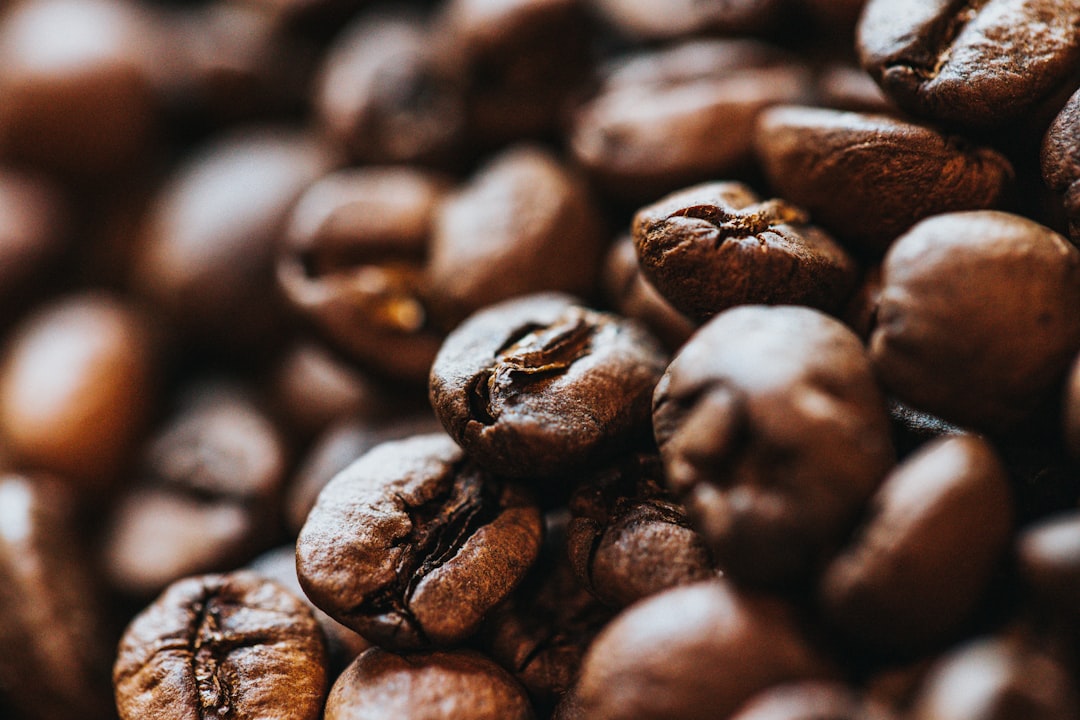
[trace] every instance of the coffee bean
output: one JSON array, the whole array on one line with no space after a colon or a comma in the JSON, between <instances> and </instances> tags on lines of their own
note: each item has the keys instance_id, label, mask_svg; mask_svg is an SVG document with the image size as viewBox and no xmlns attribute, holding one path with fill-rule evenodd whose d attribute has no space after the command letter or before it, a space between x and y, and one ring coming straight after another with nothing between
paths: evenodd
<instances>
[{"instance_id":1,"label":"coffee bean","mask_svg":"<svg viewBox=\"0 0 1080 720\"><path fill-rule=\"evenodd\" d=\"M1033 524L1021 531L1016 540L1017 563L1020 574L1032 591L1035 598L1039 603L1039 609L1048 608L1065 619L1070 626L1076 627L1077 609L1080 605L1080 515L1073 509Z\"/></svg>"},{"instance_id":2,"label":"coffee bean","mask_svg":"<svg viewBox=\"0 0 1080 720\"><path fill-rule=\"evenodd\" d=\"M621 451L648 429L650 395L666 360L656 341L638 326L615 316L587 309L566 295L544 294L507 301L477 313L448 336L433 365L430 384L432 405L445 428L476 462L497 473L513 477L550 478Z\"/></svg>"},{"instance_id":3,"label":"coffee bean","mask_svg":"<svg viewBox=\"0 0 1080 720\"><path fill-rule=\"evenodd\" d=\"M828 676L829 668L803 638L787 605L774 599L742 594L725 581L714 580L667 590L625 610L603 630L591 646L583 664L577 691L584 717L608 720L649 720L675 717L692 720L727 717L757 692L777 683Z\"/></svg>"},{"instance_id":4,"label":"coffee bean","mask_svg":"<svg viewBox=\"0 0 1080 720\"><path fill-rule=\"evenodd\" d=\"M568 553L575 573L587 589L610 606L621 607L673 586L695 582L716 575L713 561L701 538L691 527L685 511L666 489L662 464L658 456L639 454L630 456L582 483L570 499L571 520L567 532Z\"/></svg>"},{"instance_id":5,"label":"coffee bean","mask_svg":"<svg viewBox=\"0 0 1080 720\"><path fill-rule=\"evenodd\" d=\"M461 450L445 435L427 435L381 445L341 472L324 488L297 541L297 567L302 587L314 603L332 617L383 647L404 649L457 643L475 633L487 612L504 599L521 580L538 555L542 531L540 513L517 488L488 475L464 459Z\"/></svg>"},{"instance_id":6,"label":"coffee bean","mask_svg":"<svg viewBox=\"0 0 1080 720\"><path fill-rule=\"evenodd\" d=\"M1045 137L1042 148L1042 172L1047 185L1064 196L1065 209L1070 225L1070 236L1074 242L1080 242L1080 90L1072 96L1053 122Z\"/></svg>"},{"instance_id":7,"label":"coffee bean","mask_svg":"<svg viewBox=\"0 0 1080 720\"><path fill-rule=\"evenodd\" d=\"M682 190L638 211L634 218L633 236L643 274L673 306L693 319L704 320L732 306L743 304L803 304L830 311L839 309L856 283L856 268L853 259L823 231L809 224L809 217L803 210L780 200L761 201L747 186L733 182L703 184Z\"/></svg>"},{"instance_id":8,"label":"coffee bean","mask_svg":"<svg viewBox=\"0 0 1080 720\"><path fill-rule=\"evenodd\" d=\"M702 3L695 0L676 0L658 12L658 8L647 0L598 0L597 4L605 19L624 32L643 39L665 39L704 34L721 34L728 35L760 31L774 24L783 3L776 0L741 0L723 3Z\"/></svg>"},{"instance_id":9,"label":"coffee bean","mask_svg":"<svg viewBox=\"0 0 1080 720\"><path fill-rule=\"evenodd\" d=\"M375 647L364 653L346 669L334 684L327 701L325 720L378 720L384 718L423 718L427 720L533 720L534 716L523 689L506 671L482 655L469 651L431 652L399 656Z\"/></svg>"},{"instance_id":10,"label":"coffee bean","mask_svg":"<svg viewBox=\"0 0 1080 720\"><path fill-rule=\"evenodd\" d=\"M68 200L59 186L45 178L8 170L0 170L0 298L5 306L0 319L11 320L23 309L28 299L39 296L43 287L48 289L47 273L54 269L61 255L69 246L72 218Z\"/></svg>"},{"instance_id":11,"label":"coffee bean","mask_svg":"<svg viewBox=\"0 0 1080 720\"><path fill-rule=\"evenodd\" d=\"M121 640L113 673L117 709L122 720L183 717L279 718L283 720L318 720L327 686L324 641L319 627L306 605L280 585L245 570L229 574L196 576L174 583L157 600L132 620Z\"/></svg>"},{"instance_id":12,"label":"coffee bean","mask_svg":"<svg viewBox=\"0 0 1080 720\"><path fill-rule=\"evenodd\" d=\"M962 138L946 135L933 128L880 115L840 112L818 108L784 106L771 108L758 119L756 148L772 187L786 199L808 209L817 223L858 246L881 251L918 220L945 212L999 207L1012 181L1013 171L1008 159L990 148L974 146Z\"/></svg>"},{"instance_id":13,"label":"coffee bean","mask_svg":"<svg viewBox=\"0 0 1080 720\"><path fill-rule=\"evenodd\" d=\"M862 64L897 103L914 114L967 127L999 126L1036 110L1064 88L1070 93L1080 78L1080 33L1080 6L1071 0L988 0L979 2L868 0L859 23L857 47Z\"/></svg>"},{"instance_id":14,"label":"coffee bean","mask_svg":"<svg viewBox=\"0 0 1080 720\"><path fill-rule=\"evenodd\" d=\"M865 520L851 542L828 566L821 581L820 600L830 622L856 643L887 653L906 654L931 650L954 636L979 602L1006 547L1012 526L1010 489L1004 467L991 446L976 435L960 435L930 442L891 473L871 500Z\"/></svg>"},{"instance_id":15,"label":"coffee bean","mask_svg":"<svg viewBox=\"0 0 1080 720\"><path fill-rule=\"evenodd\" d=\"M725 574L744 582L776 586L798 581L814 571L847 534L860 509L894 461L885 406L860 341L839 322L808 308L748 306L723 312L699 330L674 359L656 389L654 400L654 429L669 482Z\"/></svg>"},{"instance_id":16,"label":"coffee bean","mask_svg":"<svg viewBox=\"0 0 1080 720\"><path fill-rule=\"evenodd\" d=\"M883 711L868 710L863 707L857 695L852 689L840 684L822 681L815 682L809 681L775 686L758 694L747 703L733 716L731 720L870 720L877 718L884 720L888 717Z\"/></svg>"},{"instance_id":17,"label":"coffee bean","mask_svg":"<svg viewBox=\"0 0 1080 720\"><path fill-rule=\"evenodd\" d=\"M943 214L918 223L892 246L883 264L883 280L875 327L869 345L876 372L889 390L905 403L954 423L999 433L1029 417L1062 379L1068 364L1080 349L1080 316L1073 310L1080 305L1080 253L1058 234L1024 217L994 211Z\"/></svg>"}]
</instances>

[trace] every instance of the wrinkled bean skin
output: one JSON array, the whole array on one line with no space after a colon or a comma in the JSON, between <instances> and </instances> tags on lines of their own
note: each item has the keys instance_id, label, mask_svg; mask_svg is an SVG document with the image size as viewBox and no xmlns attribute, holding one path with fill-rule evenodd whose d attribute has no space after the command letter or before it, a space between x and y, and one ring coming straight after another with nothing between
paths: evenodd
<instances>
[{"instance_id":1,"label":"wrinkled bean skin","mask_svg":"<svg viewBox=\"0 0 1080 720\"><path fill-rule=\"evenodd\" d=\"M656 341L637 325L613 315L586 309L569 296L546 294L506 301L479 312L449 335L432 366L430 386L431 405L449 433L476 462L500 474L515 477L548 478L617 453L647 430L650 398L666 358Z\"/></svg>"},{"instance_id":2,"label":"wrinkled bean skin","mask_svg":"<svg viewBox=\"0 0 1080 720\"><path fill-rule=\"evenodd\" d=\"M327 686L325 648L322 632L307 606L280 585L249 572L239 571L226 575L195 576L175 583L130 623L121 641L113 674L120 720L170 720L174 718L232 717L241 720L276 717L282 720L318 720Z\"/></svg>"},{"instance_id":3,"label":"wrinkled bean skin","mask_svg":"<svg viewBox=\"0 0 1080 720\"><path fill-rule=\"evenodd\" d=\"M1075 242L1080 241L1080 90L1069 99L1069 100L1053 122L1044 139L1041 156L1043 177L1047 185L1064 196L1065 211L1069 221L1071 239Z\"/></svg>"},{"instance_id":4,"label":"wrinkled bean skin","mask_svg":"<svg viewBox=\"0 0 1080 720\"><path fill-rule=\"evenodd\" d=\"M518 489L489 476L464 459L461 451L446 435L426 435L380 445L340 473L324 488L297 541L297 568L302 588L313 602L335 619L382 647L404 649L457 643L475 632L486 614L518 585L539 554L543 526L538 508L529 504Z\"/></svg>"}]
</instances>

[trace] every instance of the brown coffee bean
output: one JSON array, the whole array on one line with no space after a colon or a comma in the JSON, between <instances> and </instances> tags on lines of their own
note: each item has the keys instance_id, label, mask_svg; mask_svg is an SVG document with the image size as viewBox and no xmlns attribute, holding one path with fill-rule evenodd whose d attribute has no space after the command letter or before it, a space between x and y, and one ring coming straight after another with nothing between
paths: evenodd
<instances>
[{"instance_id":1,"label":"brown coffee bean","mask_svg":"<svg viewBox=\"0 0 1080 720\"><path fill-rule=\"evenodd\" d=\"M598 92L575 112L568 142L575 159L607 190L629 200L648 200L689 184L735 173L751 161L754 122L758 114L770 104L808 102L809 73L774 47L749 41L696 41L632 56L612 66L605 74Z\"/></svg>"},{"instance_id":2,"label":"brown coffee bean","mask_svg":"<svg viewBox=\"0 0 1080 720\"><path fill-rule=\"evenodd\" d=\"M671 363L654 396L654 429L670 485L683 504L723 571L743 582L782 586L814 572L848 532L862 506L894 462L886 409L860 341L839 322L807 308L747 306L723 312L700 329Z\"/></svg>"},{"instance_id":3,"label":"brown coffee bean","mask_svg":"<svg viewBox=\"0 0 1080 720\"><path fill-rule=\"evenodd\" d=\"M882 712L875 713L873 709L866 710L854 690L842 684L822 681L785 684L770 688L756 695L733 715L731 720L871 720L877 718L884 720L888 717Z\"/></svg>"},{"instance_id":4,"label":"brown coffee bean","mask_svg":"<svg viewBox=\"0 0 1080 720\"><path fill-rule=\"evenodd\" d=\"M446 429L476 463L509 477L553 478L623 450L648 429L650 396L667 359L654 339L636 325L615 316L585 308L568 296L544 293L507 301L477 313L448 336L432 367L430 390L433 408Z\"/></svg>"},{"instance_id":5,"label":"brown coffee bean","mask_svg":"<svg viewBox=\"0 0 1080 720\"><path fill-rule=\"evenodd\" d=\"M974 146L961 138L946 135L930 127L883 116L836 111L819 108L785 106L768 109L759 118L755 140L757 151L772 187L787 200L808 209L816 221L842 238L874 251L882 251L914 223L929 216L952 211L985 209L999 206L1012 181L1013 171L1008 159L992 149Z\"/></svg>"},{"instance_id":6,"label":"brown coffee bean","mask_svg":"<svg viewBox=\"0 0 1080 720\"><path fill-rule=\"evenodd\" d=\"M701 538L691 527L685 511L667 490L661 461L658 456L639 454L630 456L582 483L570 499L571 520L567 532L567 549L575 574L588 590L609 605L621 607L671 587L703 580L716 575L713 561Z\"/></svg>"},{"instance_id":7,"label":"brown coffee bean","mask_svg":"<svg viewBox=\"0 0 1080 720\"><path fill-rule=\"evenodd\" d=\"M1076 627L1080 618L1080 512L1070 510L1028 526L1016 537L1016 558L1019 572L1039 604L1039 609L1049 608L1072 627Z\"/></svg>"},{"instance_id":8,"label":"brown coffee bean","mask_svg":"<svg viewBox=\"0 0 1080 720\"><path fill-rule=\"evenodd\" d=\"M335 344L357 361L384 375L420 383L426 379L443 335L432 327L423 285L424 271L436 208L446 189L446 181L440 176L404 168L364 168L333 172L307 188L292 211L277 262L277 278L288 300Z\"/></svg>"},{"instance_id":9,"label":"brown coffee bean","mask_svg":"<svg viewBox=\"0 0 1080 720\"><path fill-rule=\"evenodd\" d=\"M599 222L599 213L584 182L548 152L536 146L514 146L497 155L480 168L468 183L442 205L437 215L426 278L434 311L444 327L450 330L475 311L508 298L543 291L560 291L584 296L591 291L599 273L607 240Z\"/></svg>"},{"instance_id":10,"label":"brown coffee bean","mask_svg":"<svg viewBox=\"0 0 1080 720\"><path fill-rule=\"evenodd\" d=\"M190 156L158 194L143 227L133 263L133 285L187 335L202 342L227 348L248 347L279 337L283 319L274 279L274 257L280 232L291 205L303 189L328 169L329 159L325 151L306 137L261 129L220 137Z\"/></svg>"},{"instance_id":11,"label":"brown coffee bean","mask_svg":"<svg viewBox=\"0 0 1080 720\"><path fill-rule=\"evenodd\" d=\"M79 531L81 498L68 484L44 475L25 476L8 474L0 476L0 618L0 686L23 714L15 716L43 720L69 720L74 717L107 720L112 716L109 670L112 650L97 581L93 574L85 537Z\"/></svg>"},{"instance_id":12,"label":"brown coffee bean","mask_svg":"<svg viewBox=\"0 0 1080 720\"><path fill-rule=\"evenodd\" d=\"M385 718L415 718L419 720L533 720L534 716L523 689L508 673L486 657L472 651L430 652L400 656L372 647L346 669L334 684L327 701L325 720L381 720Z\"/></svg>"},{"instance_id":13,"label":"brown coffee bean","mask_svg":"<svg viewBox=\"0 0 1080 720\"><path fill-rule=\"evenodd\" d=\"M0 298L5 308L0 314L0 320L12 319L28 299L39 295L42 287L48 287L47 274L68 247L72 221L68 200L62 193L60 188L45 178L0 168Z\"/></svg>"},{"instance_id":14,"label":"brown coffee bean","mask_svg":"<svg viewBox=\"0 0 1080 720\"><path fill-rule=\"evenodd\" d=\"M820 601L831 623L855 643L886 653L910 654L933 649L954 636L979 603L1008 542L1012 527L1011 496L1007 473L991 446L976 435L963 435L932 441L889 474L871 501L865 520L849 545L830 563L821 580Z\"/></svg>"},{"instance_id":15,"label":"brown coffee bean","mask_svg":"<svg viewBox=\"0 0 1080 720\"><path fill-rule=\"evenodd\" d=\"M654 596L625 610L601 632L587 653L576 692L585 718L600 720L659 720L663 719L704 720L726 717L759 691L778 683L828 676L829 669L801 635L787 606L773 599L742 594L724 580L713 580L672 589Z\"/></svg>"},{"instance_id":16,"label":"brown coffee bean","mask_svg":"<svg viewBox=\"0 0 1080 720\"><path fill-rule=\"evenodd\" d=\"M1035 222L1016 215L992 211L943 214L920 222L894 243L884 261L876 327L868 344L876 371L889 390L905 403L954 423L997 433L1029 417L1061 380L1080 343L1080 253L1062 237Z\"/></svg>"},{"instance_id":17,"label":"brown coffee bean","mask_svg":"<svg viewBox=\"0 0 1080 720\"><path fill-rule=\"evenodd\" d=\"M490 476L464 460L461 450L446 435L427 435L381 445L341 472L324 488L297 541L297 568L302 586L312 601L329 615L383 647L404 649L456 643L475 633L487 612L504 599L524 576L539 554L542 531L540 512L524 498L519 490Z\"/></svg>"},{"instance_id":18,"label":"brown coffee bean","mask_svg":"<svg viewBox=\"0 0 1080 720\"><path fill-rule=\"evenodd\" d=\"M660 8L648 0L597 0L595 3L605 19L623 32L642 39L668 39L710 33L729 35L761 31L774 24L783 4L777 0L738 0L734 2L704 3L694 0L674 0Z\"/></svg>"},{"instance_id":19,"label":"brown coffee bean","mask_svg":"<svg viewBox=\"0 0 1080 720\"><path fill-rule=\"evenodd\" d=\"M362 163L444 163L461 154L466 122L464 78L453 67L439 61L433 39L419 22L403 17L375 15L355 19L340 35L326 54L316 86L315 106L318 117L328 136L348 153L352 160Z\"/></svg>"},{"instance_id":20,"label":"brown coffee bean","mask_svg":"<svg viewBox=\"0 0 1080 720\"><path fill-rule=\"evenodd\" d=\"M115 482L123 465L127 462L135 441L144 432L156 386L158 357L148 318L116 297L100 293L87 293L59 298L23 320L8 340L0 365L0 435L13 460L21 466L49 471L74 482L99 487Z\"/></svg>"},{"instance_id":21,"label":"brown coffee bean","mask_svg":"<svg viewBox=\"0 0 1080 720\"><path fill-rule=\"evenodd\" d=\"M113 672L117 708L122 720L144 720L148 718L227 717L243 720L274 717L283 720L318 720L327 686L325 648L321 631L307 606L283 587L248 571L240 571L225 575L209 575L187 578L172 585L152 604L132 620L120 642Z\"/></svg>"},{"instance_id":22,"label":"brown coffee bean","mask_svg":"<svg viewBox=\"0 0 1080 720\"><path fill-rule=\"evenodd\" d=\"M1047 185L1064 196L1065 211L1070 224L1070 236L1074 242L1080 242L1080 91L1077 91L1069 100L1053 122L1044 139L1041 156L1043 177Z\"/></svg>"},{"instance_id":23,"label":"brown coffee bean","mask_svg":"<svg viewBox=\"0 0 1080 720\"><path fill-rule=\"evenodd\" d=\"M273 542L285 474L288 464L288 451L281 433L253 403L236 390L212 386L196 389L195 396L146 444L138 484L117 503L106 530L104 553L110 581L119 590L138 597L153 596L170 583L187 575L228 570L247 561Z\"/></svg>"},{"instance_id":24,"label":"brown coffee bean","mask_svg":"<svg viewBox=\"0 0 1080 720\"><path fill-rule=\"evenodd\" d=\"M0 20L0 95L5 99L0 118L0 154L5 158L69 175L91 178L128 169L145 158L156 122L157 103L152 93L156 29L143 9L123 0L37 0L8 5Z\"/></svg>"},{"instance_id":25,"label":"brown coffee bean","mask_svg":"<svg viewBox=\"0 0 1080 720\"><path fill-rule=\"evenodd\" d=\"M690 317L701 320L739 304L803 304L828 311L839 310L856 283L856 263L826 233L811 224L805 211L779 200L761 201L747 186L733 182L719 182L686 188L638 211L634 218L633 236L643 274L672 305Z\"/></svg>"},{"instance_id":26,"label":"brown coffee bean","mask_svg":"<svg viewBox=\"0 0 1080 720\"><path fill-rule=\"evenodd\" d=\"M971 127L1002 125L1033 111L1064 88L1069 93L1080 79L1080 35L1076 30L1080 22L1080 7L1072 0L985 0L978 2L955 2L951 0L868 0L859 23L857 47L862 64L900 106L920 116Z\"/></svg>"}]
</instances>

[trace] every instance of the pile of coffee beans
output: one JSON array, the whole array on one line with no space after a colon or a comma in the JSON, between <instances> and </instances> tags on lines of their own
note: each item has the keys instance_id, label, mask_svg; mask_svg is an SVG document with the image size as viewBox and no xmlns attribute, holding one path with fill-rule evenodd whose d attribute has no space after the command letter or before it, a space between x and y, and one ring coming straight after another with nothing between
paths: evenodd
<instances>
[{"instance_id":1,"label":"pile of coffee beans","mask_svg":"<svg viewBox=\"0 0 1080 720\"><path fill-rule=\"evenodd\" d=\"M0 0L0 719L28 720L1077 720L1080 698L1080 0Z\"/></svg>"}]
</instances>

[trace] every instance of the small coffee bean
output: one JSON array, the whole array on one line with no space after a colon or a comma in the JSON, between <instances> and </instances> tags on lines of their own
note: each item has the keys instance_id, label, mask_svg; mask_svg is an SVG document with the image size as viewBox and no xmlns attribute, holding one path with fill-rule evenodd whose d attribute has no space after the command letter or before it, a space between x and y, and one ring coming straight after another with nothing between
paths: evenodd
<instances>
[{"instance_id":1,"label":"small coffee bean","mask_svg":"<svg viewBox=\"0 0 1080 720\"><path fill-rule=\"evenodd\" d=\"M1040 608L1050 608L1072 626L1076 626L1080 604L1080 512L1070 510L1028 526L1016 538L1016 554L1019 573L1040 603Z\"/></svg>"},{"instance_id":2,"label":"small coffee bean","mask_svg":"<svg viewBox=\"0 0 1080 720\"><path fill-rule=\"evenodd\" d=\"M831 671L803 637L788 606L775 599L745 595L723 580L713 580L667 590L630 607L610 622L591 645L584 662L576 692L585 718L600 720L710 720L728 716L757 692L779 683L827 676Z\"/></svg>"},{"instance_id":3,"label":"small coffee bean","mask_svg":"<svg viewBox=\"0 0 1080 720\"><path fill-rule=\"evenodd\" d=\"M638 211L633 222L633 236L643 274L672 305L693 319L703 320L738 304L803 304L828 311L839 310L856 283L855 261L824 232L811 224L805 211L779 200L761 201L747 186L733 182L719 182L686 188Z\"/></svg>"},{"instance_id":4,"label":"small coffee bean","mask_svg":"<svg viewBox=\"0 0 1080 720\"><path fill-rule=\"evenodd\" d=\"M566 295L546 294L529 296L491 306L470 318L447 337L432 367L430 390L433 408L446 429L476 463L509 477L551 478L621 451L648 430L650 396L667 360L655 340L635 324L615 316L585 308Z\"/></svg>"},{"instance_id":5,"label":"small coffee bean","mask_svg":"<svg viewBox=\"0 0 1080 720\"><path fill-rule=\"evenodd\" d=\"M745 306L718 315L695 334L674 359L656 389L654 400L654 429L670 486L681 501L723 571L742 582L781 586L807 577L827 558L851 528L858 513L894 461L887 412L860 340L839 322L809 308Z\"/></svg>"},{"instance_id":6,"label":"small coffee bean","mask_svg":"<svg viewBox=\"0 0 1080 720\"><path fill-rule=\"evenodd\" d=\"M696 0L674 0L665 5L661 11L649 0L597 0L596 4L605 19L627 34L643 39L666 39L705 34L732 35L760 31L774 24L783 4L775 0L741 0L719 3L703 3Z\"/></svg>"},{"instance_id":7,"label":"small coffee bean","mask_svg":"<svg viewBox=\"0 0 1080 720\"><path fill-rule=\"evenodd\" d=\"M286 589L247 570L228 574L198 576L178 581L131 621L121 640L113 673L117 709L122 720L225 717L248 720L274 717L280 720L318 720L327 687L325 648L321 630L307 606Z\"/></svg>"},{"instance_id":8,"label":"small coffee bean","mask_svg":"<svg viewBox=\"0 0 1080 720\"><path fill-rule=\"evenodd\" d=\"M969 127L999 126L1033 111L1064 88L1071 92L1080 78L1080 33L1080 7L1072 0L981 0L977 2L956 2L949 0L868 0L859 23L857 48L862 64L900 106L917 115Z\"/></svg>"},{"instance_id":9,"label":"small coffee bean","mask_svg":"<svg viewBox=\"0 0 1080 720\"><path fill-rule=\"evenodd\" d=\"M888 717L882 711L875 715L873 710L865 709L853 689L837 683L822 681L809 681L775 686L756 695L733 715L731 720L871 720L878 718L884 720Z\"/></svg>"},{"instance_id":10,"label":"small coffee bean","mask_svg":"<svg viewBox=\"0 0 1080 720\"><path fill-rule=\"evenodd\" d=\"M759 117L755 145L771 186L784 198L807 209L819 223L838 236L869 249L881 251L918 220L944 212L993 208L999 206L1014 177L1009 160L992 149L974 146L959 137L946 135L930 127L879 115L835 111L819 108L785 106L770 108Z\"/></svg>"},{"instance_id":11,"label":"small coffee bean","mask_svg":"<svg viewBox=\"0 0 1080 720\"><path fill-rule=\"evenodd\" d=\"M1072 96L1053 122L1045 137L1042 148L1042 172L1047 185L1064 196L1065 209L1070 225L1070 236L1074 242L1080 242L1080 90Z\"/></svg>"},{"instance_id":12,"label":"small coffee bean","mask_svg":"<svg viewBox=\"0 0 1080 720\"><path fill-rule=\"evenodd\" d=\"M997 433L1028 418L1060 381L1080 345L1080 252L1059 235L1026 218L993 210L940 215L920 222L895 242L884 260L882 284L874 330L868 345L875 369L885 386L903 402L957 424Z\"/></svg>"},{"instance_id":13,"label":"small coffee bean","mask_svg":"<svg viewBox=\"0 0 1080 720\"><path fill-rule=\"evenodd\" d=\"M534 715L522 687L504 670L488 658L471 651L432 652L397 655L372 647L355 660L334 683L326 703L325 720L382 720L386 718L415 718L419 720L533 720Z\"/></svg>"},{"instance_id":14,"label":"small coffee bean","mask_svg":"<svg viewBox=\"0 0 1080 720\"><path fill-rule=\"evenodd\" d=\"M516 488L488 475L464 459L461 450L446 435L428 435L380 445L335 477L322 492L297 540L297 568L302 587L314 603L332 617L383 647L404 649L457 643L475 633L487 612L502 601L521 580L538 556L542 532L541 514Z\"/></svg>"},{"instance_id":15,"label":"small coffee bean","mask_svg":"<svg viewBox=\"0 0 1080 720\"><path fill-rule=\"evenodd\" d=\"M1013 526L1009 479L992 446L976 435L959 435L930 442L890 473L871 500L866 519L850 543L829 565L821 579L820 598L824 611L834 626L857 644L887 653L909 654L927 651L954 637L979 602L1003 554Z\"/></svg>"},{"instance_id":16,"label":"small coffee bean","mask_svg":"<svg viewBox=\"0 0 1080 720\"><path fill-rule=\"evenodd\" d=\"M701 538L692 528L684 510L667 490L661 461L656 455L635 454L617 463L583 482L570 499L571 520L567 532L567 549L575 574L588 590L610 606L621 607L673 586L695 582L716 575L713 561Z\"/></svg>"}]
</instances>

